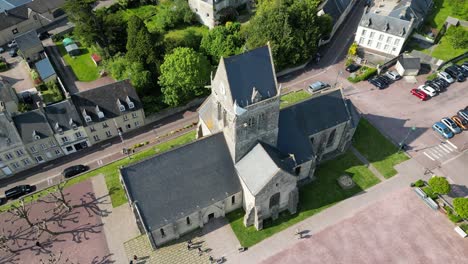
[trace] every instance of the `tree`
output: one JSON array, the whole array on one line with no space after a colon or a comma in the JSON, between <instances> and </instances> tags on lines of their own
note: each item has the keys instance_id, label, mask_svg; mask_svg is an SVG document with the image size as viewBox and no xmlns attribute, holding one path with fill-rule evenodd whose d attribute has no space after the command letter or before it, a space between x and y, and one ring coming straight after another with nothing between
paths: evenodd
<instances>
[{"instance_id":1,"label":"tree","mask_svg":"<svg viewBox=\"0 0 468 264\"><path fill-rule=\"evenodd\" d=\"M448 194L450 191L450 185L446 178L445 177L441 177L435 176L428 180L429 187L430 186L434 193L439 194Z\"/></svg>"},{"instance_id":2,"label":"tree","mask_svg":"<svg viewBox=\"0 0 468 264\"><path fill-rule=\"evenodd\" d=\"M64 8L68 16L68 19L75 24L74 33L76 35L79 37L81 41L87 44L92 44L95 40L99 38L100 34L99 30L100 26L93 11L92 1L86 0L65 0Z\"/></svg>"},{"instance_id":3,"label":"tree","mask_svg":"<svg viewBox=\"0 0 468 264\"><path fill-rule=\"evenodd\" d=\"M157 58L156 49L158 45L156 44L157 40L153 37L142 20L136 16L131 16L128 22L127 36L128 36L126 48L127 48L127 59L131 62L137 62L141 63L146 66L157 63Z\"/></svg>"},{"instance_id":4,"label":"tree","mask_svg":"<svg viewBox=\"0 0 468 264\"><path fill-rule=\"evenodd\" d=\"M220 57L226 57L242 53L245 42L243 38L240 33L241 25L237 22L233 23L228 21L225 26L218 26L209 31L208 33L203 36L200 47L204 53L210 56L215 63L219 61Z\"/></svg>"},{"instance_id":5,"label":"tree","mask_svg":"<svg viewBox=\"0 0 468 264\"><path fill-rule=\"evenodd\" d=\"M291 0L278 1L272 0L265 0L261 2L256 15L249 23L246 30L247 47L251 49L270 43L277 70L304 63L316 54L319 39L324 35L329 34L319 28L320 24L325 24L328 22L320 20L329 20L325 17L323 18L316 16L316 2L312 0L295 1Z\"/></svg>"},{"instance_id":6,"label":"tree","mask_svg":"<svg viewBox=\"0 0 468 264\"><path fill-rule=\"evenodd\" d=\"M136 91L141 95L151 92L151 88L157 86L152 76L151 72L145 69L142 63L138 62L130 62L126 57L118 55L105 61L104 66L106 69L114 79L119 80L130 79L131 84L135 87Z\"/></svg>"},{"instance_id":7,"label":"tree","mask_svg":"<svg viewBox=\"0 0 468 264\"><path fill-rule=\"evenodd\" d=\"M195 96L202 95L209 90L204 87L210 81L210 64L207 58L201 54L197 53L193 49L184 47L174 49L172 53L165 56L163 64L161 66L161 74L159 78L159 84L161 85L165 103L171 106L175 106Z\"/></svg>"},{"instance_id":8,"label":"tree","mask_svg":"<svg viewBox=\"0 0 468 264\"><path fill-rule=\"evenodd\" d=\"M446 36L453 48L458 49L468 49L468 30L461 26L452 26L446 31Z\"/></svg>"},{"instance_id":9,"label":"tree","mask_svg":"<svg viewBox=\"0 0 468 264\"><path fill-rule=\"evenodd\" d=\"M195 14L191 11L187 0L175 0L173 1L167 1L160 4L157 16L156 15L154 19L156 26L156 30L162 32L172 28L174 28L182 24L191 24L195 19Z\"/></svg>"},{"instance_id":10,"label":"tree","mask_svg":"<svg viewBox=\"0 0 468 264\"><path fill-rule=\"evenodd\" d=\"M103 25L101 33L104 37L105 41L103 49L105 50L104 54L108 54L112 56L120 52L126 52L127 34L127 22L123 19L119 13L113 13L108 9L104 8L96 10L96 16L98 17L98 21Z\"/></svg>"},{"instance_id":11,"label":"tree","mask_svg":"<svg viewBox=\"0 0 468 264\"><path fill-rule=\"evenodd\" d=\"M353 56L357 55L358 48L358 44L355 42L353 42L348 51L348 55Z\"/></svg>"},{"instance_id":12,"label":"tree","mask_svg":"<svg viewBox=\"0 0 468 264\"><path fill-rule=\"evenodd\" d=\"M454 208L456 212L460 217L464 218L468 218L468 198L455 198L453 201Z\"/></svg>"}]
</instances>

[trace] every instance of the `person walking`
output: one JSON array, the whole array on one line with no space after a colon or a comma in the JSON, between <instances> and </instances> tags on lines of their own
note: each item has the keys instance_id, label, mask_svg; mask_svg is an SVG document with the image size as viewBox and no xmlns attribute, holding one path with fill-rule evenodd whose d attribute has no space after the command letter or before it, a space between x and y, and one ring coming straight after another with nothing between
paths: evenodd
<instances>
[{"instance_id":1,"label":"person walking","mask_svg":"<svg viewBox=\"0 0 468 264\"><path fill-rule=\"evenodd\" d=\"M200 257L203 253L203 252L199 246L198 251Z\"/></svg>"}]
</instances>

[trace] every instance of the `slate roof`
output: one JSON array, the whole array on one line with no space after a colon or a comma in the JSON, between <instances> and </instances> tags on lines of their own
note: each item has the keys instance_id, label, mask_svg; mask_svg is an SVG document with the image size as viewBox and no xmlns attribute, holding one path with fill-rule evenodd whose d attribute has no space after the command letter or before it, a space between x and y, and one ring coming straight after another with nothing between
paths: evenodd
<instances>
[{"instance_id":1,"label":"slate roof","mask_svg":"<svg viewBox=\"0 0 468 264\"><path fill-rule=\"evenodd\" d=\"M62 130L62 131L73 130L72 123L70 123L70 118L77 127L83 126L82 121L76 109L72 103L70 99L64 101L49 105L45 107L46 116L51 127L58 133L58 130L55 128L57 123Z\"/></svg>"},{"instance_id":2,"label":"slate roof","mask_svg":"<svg viewBox=\"0 0 468 264\"><path fill-rule=\"evenodd\" d=\"M15 38L16 41L19 49L25 51L29 49L33 48L37 46L42 46L42 43L38 37L37 34L36 30L32 30L27 32L16 37Z\"/></svg>"},{"instance_id":3,"label":"slate roof","mask_svg":"<svg viewBox=\"0 0 468 264\"><path fill-rule=\"evenodd\" d=\"M337 21L352 1L350 0L327 0L320 5L322 6L318 8L318 10L323 9L324 13L330 15L333 19L333 24L337 22Z\"/></svg>"},{"instance_id":4,"label":"slate roof","mask_svg":"<svg viewBox=\"0 0 468 264\"><path fill-rule=\"evenodd\" d=\"M38 134L42 139L53 136L53 132L49 125L45 116L39 109L35 109L37 110L30 111L13 117L13 120L20 136L22 139L24 144L28 144L34 142L33 134L34 130L37 136Z\"/></svg>"},{"instance_id":5,"label":"slate roof","mask_svg":"<svg viewBox=\"0 0 468 264\"><path fill-rule=\"evenodd\" d=\"M0 76L0 100L6 102L15 101L15 102L17 101L17 97L15 92L13 90L8 84L4 82L2 78Z\"/></svg>"},{"instance_id":6,"label":"slate roof","mask_svg":"<svg viewBox=\"0 0 468 264\"><path fill-rule=\"evenodd\" d=\"M419 70L421 66L420 59L420 58L402 57L402 56L398 58L398 61L402 66L405 70L411 69L415 69Z\"/></svg>"},{"instance_id":7,"label":"slate roof","mask_svg":"<svg viewBox=\"0 0 468 264\"><path fill-rule=\"evenodd\" d=\"M129 107L126 101L127 95L133 103L135 107L130 111L134 111L142 108L141 102L135 90L128 80L118 81L107 85L84 91L71 95L74 104L77 108L81 117L84 109L94 122L99 122L109 118L113 118L128 113ZM99 106L99 110L104 113L104 118L100 120L97 115L96 106ZM121 104L125 106L126 111L121 112L117 104L117 99L120 99Z\"/></svg>"},{"instance_id":8,"label":"slate roof","mask_svg":"<svg viewBox=\"0 0 468 264\"><path fill-rule=\"evenodd\" d=\"M389 12L389 16L397 18L405 19L409 21L413 16L415 19L416 25L423 21L425 17L429 12L432 5L432 0L405 0L403 1L398 1L393 9Z\"/></svg>"},{"instance_id":9,"label":"slate roof","mask_svg":"<svg viewBox=\"0 0 468 264\"><path fill-rule=\"evenodd\" d=\"M15 25L28 19L29 15L28 8L24 5L22 5L9 10L5 12L0 12L0 30L2 30L10 27Z\"/></svg>"},{"instance_id":10,"label":"slate roof","mask_svg":"<svg viewBox=\"0 0 468 264\"><path fill-rule=\"evenodd\" d=\"M233 101L237 101L237 104L242 107L252 104L252 96L254 87L260 93L263 99L271 98L277 95L277 91L275 79L276 79L273 67L273 63L268 45L247 52L226 58L223 58L228 80L231 94Z\"/></svg>"},{"instance_id":11,"label":"slate roof","mask_svg":"<svg viewBox=\"0 0 468 264\"><path fill-rule=\"evenodd\" d=\"M388 16L384 16L369 12L363 15L360 22L360 26L380 31L385 32L389 34L401 37L406 38L406 36L410 34L410 21L404 20L397 18Z\"/></svg>"},{"instance_id":12,"label":"slate roof","mask_svg":"<svg viewBox=\"0 0 468 264\"><path fill-rule=\"evenodd\" d=\"M45 58L35 63L35 66L39 75L42 80L44 80L47 78L56 74L54 69L49 59L50 58Z\"/></svg>"},{"instance_id":13,"label":"slate roof","mask_svg":"<svg viewBox=\"0 0 468 264\"><path fill-rule=\"evenodd\" d=\"M13 122L12 123L4 113L0 113L0 151L3 151L8 149L14 146L22 143L22 141L19 135Z\"/></svg>"},{"instance_id":14,"label":"slate roof","mask_svg":"<svg viewBox=\"0 0 468 264\"><path fill-rule=\"evenodd\" d=\"M136 201L144 222L149 229L156 229L204 208L241 191L241 186L232 161L223 133L218 133L165 153L155 156L121 169L120 172L132 202Z\"/></svg>"},{"instance_id":15,"label":"slate roof","mask_svg":"<svg viewBox=\"0 0 468 264\"><path fill-rule=\"evenodd\" d=\"M319 96L317 96L280 110L279 121L278 148L282 153L289 154L294 154L297 163L300 164L313 159L314 154L309 137L316 133L335 126L339 124L347 121L351 118L340 90L336 90Z\"/></svg>"},{"instance_id":16,"label":"slate roof","mask_svg":"<svg viewBox=\"0 0 468 264\"><path fill-rule=\"evenodd\" d=\"M0 12L4 12L4 10L9 10L16 7L20 6L32 1L33 0L0 0Z\"/></svg>"},{"instance_id":17,"label":"slate roof","mask_svg":"<svg viewBox=\"0 0 468 264\"><path fill-rule=\"evenodd\" d=\"M275 148L265 143L259 143L239 161L235 165L235 167L239 176L253 195L258 194L271 180L278 172L282 169L290 173L294 164L289 157L281 155Z\"/></svg>"},{"instance_id":18,"label":"slate roof","mask_svg":"<svg viewBox=\"0 0 468 264\"><path fill-rule=\"evenodd\" d=\"M50 10L54 10L61 7L65 4L65 0L34 0L27 4L28 7L35 11L39 13L44 13L49 11Z\"/></svg>"}]
</instances>

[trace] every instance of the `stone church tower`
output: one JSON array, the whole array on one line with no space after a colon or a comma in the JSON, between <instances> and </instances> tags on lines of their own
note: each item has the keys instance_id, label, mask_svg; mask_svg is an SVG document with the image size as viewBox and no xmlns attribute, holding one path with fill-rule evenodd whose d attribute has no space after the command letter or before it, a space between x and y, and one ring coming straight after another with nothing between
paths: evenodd
<instances>
[{"instance_id":1,"label":"stone church tower","mask_svg":"<svg viewBox=\"0 0 468 264\"><path fill-rule=\"evenodd\" d=\"M212 93L210 97L199 110L203 127L199 128L199 136L215 133L219 131L223 131L232 156L236 164L239 160L260 141L264 142L273 146L277 146L280 94L277 84L271 53L269 46L265 46L239 55L221 59L214 78L211 82Z\"/></svg>"}]
</instances>

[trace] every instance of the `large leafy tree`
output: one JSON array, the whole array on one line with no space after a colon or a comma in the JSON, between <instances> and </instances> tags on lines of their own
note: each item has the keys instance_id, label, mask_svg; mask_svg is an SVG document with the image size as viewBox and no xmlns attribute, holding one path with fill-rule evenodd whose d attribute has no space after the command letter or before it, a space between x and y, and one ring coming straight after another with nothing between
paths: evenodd
<instances>
[{"instance_id":1,"label":"large leafy tree","mask_svg":"<svg viewBox=\"0 0 468 264\"><path fill-rule=\"evenodd\" d=\"M146 66L153 65L157 63L157 50L159 46L158 44L159 40L149 32L146 26L142 20L136 16L131 16L128 22L127 37L128 35L126 49L127 47L127 59L132 62L138 62L143 64Z\"/></svg>"},{"instance_id":2,"label":"large leafy tree","mask_svg":"<svg viewBox=\"0 0 468 264\"><path fill-rule=\"evenodd\" d=\"M212 58L213 62L217 62L221 57L225 57L238 54L242 52L245 41L242 37L240 33L241 24L237 22L233 23L228 21L225 26L218 26L208 32L202 39L200 47L207 54Z\"/></svg>"},{"instance_id":3,"label":"large leafy tree","mask_svg":"<svg viewBox=\"0 0 468 264\"><path fill-rule=\"evenodd\" d=\"M151 92L155 92L151 90L156 85L153 80L151 72L145 69L142 63L138 62L131 62L124 57L125 56L116 55L116 56L105 61L105 67L110 74L114 79L119 80L130 79L131 84L135 87L139 95L149 94Z\"/></svg>"},{"instance_id":4,"label":"large leafy tree","mask_svg":"<svg viewBox=\"0 0 468 264\"><path fill-rule=\"evenodd\" d=\"M450 191L450 185L446 178L444 177L433 176L428 182L429 186L431 187L434 193L441 194L448 194Z\"/></svg>"},{"instance_id":5,"label":"large leafy tree","mask_svg":"<svg viewBox=\"0 0 468 264\"><path fill-rule=\"evenodd\" d=\"M103 39L104 43L102 43L105 49L110 56L112 56L120 52L126 52L127 32L127 25L126 21L122 19L118 13L113 13L108 9L100 9L95 12L99 22L102 26L100 33Z\"/></svg>"},{"instance_id":6,"label":"large leafy tree","mask_svg":"<svg viewBox=\"0 0 468 264\"><path fill-rule=\"evenodd\" d=\"M186 101L195 96L201 95L209 91L204 87L210 81L210 63L206 57L190 48L183 47L174 49L172 53L165 56L163 64L161 66L161 74L159 78L159 83L162 87L163 99L165 103L171 106L176 106Z\"/></svg>"},{"instance_id":7,"label":"large leafy tree","mask_svg":"<svg viewBox=\"0 0 468 264\"><path fill-rule=\"evenodd\" d=\"M270 42L275 64L279 70L306 62L309 59L316 53L319 39L328 34L331 27L327 24L331 21L326 17L318 17L316 9L317 1L311 0L293 1L295 0L265 0L260 3L259 9L256 15L250 22L246 30L247 48L252 49L264 45L268 42Z\"/></svg>"},{"instance_id":8,"label":"large leafy tree","mask_svg":"<svg viewBox=\"0 0 468 264\"><path fill-rule=\"evenodd\" d=\"M455 198L453 201L454 208L456 212L460 217L464 218L468 218L468 198Z\"/></svg>"},{"instance_id":9,"label":"large leafy tree","mask_svg":"<svg viewBox=\"0 0 468 264\"><path fill-rule=\"evenodd\" d=\"M81 41L87 44L91 44L99 38L99 30L101 27L98 20L93 11L92 1L88 0L65 0L64 8L68 16L68 19L75 24L74 33L79 37Z\"/></svg>"}]
</instances>

